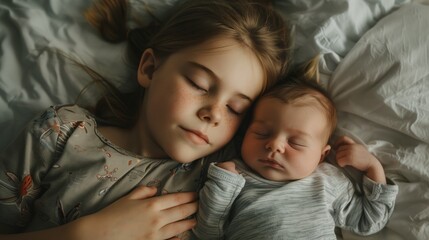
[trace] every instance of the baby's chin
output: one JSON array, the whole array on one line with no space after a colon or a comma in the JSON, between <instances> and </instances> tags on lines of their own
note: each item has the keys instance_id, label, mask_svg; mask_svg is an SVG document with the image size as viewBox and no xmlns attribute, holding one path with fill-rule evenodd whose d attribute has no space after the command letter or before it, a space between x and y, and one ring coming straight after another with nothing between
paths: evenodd
<instances>
[{"instance_id":1,"label":"baby's chin","mask_svg":"<svg viewBox=\"0 0 429 240\"><path fill-rule=\"evenodd\" d=\"M262 171L256 172L263 178L271 181L280 182L288 182L292 180L290 176L277 172L273 170L266 172L268 171L260 172Z\"/></svg>"}]
</instances>

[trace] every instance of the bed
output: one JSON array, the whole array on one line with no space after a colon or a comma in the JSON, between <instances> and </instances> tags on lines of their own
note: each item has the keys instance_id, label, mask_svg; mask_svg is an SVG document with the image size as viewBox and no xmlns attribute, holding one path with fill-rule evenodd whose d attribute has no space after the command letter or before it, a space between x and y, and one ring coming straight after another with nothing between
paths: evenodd
<instances>
[{"instance_id":1,"label":"bed","mask_svg":"<svg viewBox=\"0 0 429 240\"><path fill-rule=\"evenodd\" d=\"M429 0L385 0L381 1L367 0L274 0L274 6L294 27L296 37L294 57L298 63L307 60L316 54L321 54L320 68L323 86L331 93L339 111L339 123L335 135L347 134L366 145L371 152L376 155L385 167L386 174L400 186L394 212L386 227L381 232L364 238L342 230L337 238L348 239L429 239L429 27ZM106 76L117 86L124 89L134 86L132 71L123 63L125 45L105 42L84 20L82 14L91 2L86 0L3 0L0 5L0 152L18 135L30 119L48 106L74 102L79 93L90 81L89 77L75 64L62 56L59 51L84 63ZM130 26L149 21L153 16L162 19L166 11L179 0L130 0ZM83 102L91 103L91 99L84 98Z\"/></svg>"}]
</instances>

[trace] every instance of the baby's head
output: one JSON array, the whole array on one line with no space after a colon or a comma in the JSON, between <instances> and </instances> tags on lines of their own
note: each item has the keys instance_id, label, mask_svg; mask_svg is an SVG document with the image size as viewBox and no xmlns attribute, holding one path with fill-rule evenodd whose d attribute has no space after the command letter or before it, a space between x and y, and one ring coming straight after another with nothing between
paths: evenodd
<instances>
[{"instance_id":1,"label":"baby's head","mask_svg":"<svg viewBox=\"0 0 429 240\"><path fill-rule=\"evenodd\" d=\"M242 145L241 152L244 162L252 169L266 179L277 181L285 181L301 179L311 174L328 153L331 147L327 143L336 125L336 110L333 102L325 90L317 84L309 81L300 81L296 80L277 86L263 96L256 104L250 126L247 130Z\"/></svg>"}]
</instances>

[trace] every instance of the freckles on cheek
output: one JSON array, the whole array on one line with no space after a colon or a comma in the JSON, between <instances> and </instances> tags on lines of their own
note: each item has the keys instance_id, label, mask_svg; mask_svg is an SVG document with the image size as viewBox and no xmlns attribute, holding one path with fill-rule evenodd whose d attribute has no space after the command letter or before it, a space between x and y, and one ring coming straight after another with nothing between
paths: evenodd
<instances>
[{"instance_id":1,"label":"freckles on cheek","mask_svg":"<svg viewBox=\"0 0 429 240\"><path fill-rule=\"evenodd\" d=\"M181 94L178 96L171 96L170 101L174 106L175 107L171 110L176 113L180 113L184 111L197 103L197 99L190 94L188 94L184 93L186 94Z\"/></svg>"},{"instance_id":2,"label":"freckles on cheek","mask_svg":"<svg viewBox=\"0 0 429 240\"><path fill-rule=\"evenodd\" d=\"M231 140L232 137L236 132L241 122L241 121L235 119L227 118L225 119L224 120L225 123L224 134L229 137L228 141Z\"/></svg>"}]
</instances>

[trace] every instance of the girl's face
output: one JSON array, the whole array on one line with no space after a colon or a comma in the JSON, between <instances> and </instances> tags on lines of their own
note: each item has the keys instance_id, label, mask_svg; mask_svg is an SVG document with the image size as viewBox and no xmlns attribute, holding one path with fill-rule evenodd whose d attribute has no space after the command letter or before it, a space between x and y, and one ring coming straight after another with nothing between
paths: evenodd
<instances>
[{"instance_id":1,"label":"girl's face","mask_svg":"<svg viewBox=\"0 0 429 240\"><path fill-rule=\"evenodd\" d=\"M144 156L153 157L169 157L181 163L190 162L214 152L222 147L231 140L246 112L255 98L259 95L263 87L265 76L257 58L250 50L241 46L232 40L216 39L179 51L160 61L150 49L143 54L138 74L139 83L146 88L142 111L138 125L142 151Z\"/></svg>"},{"instance_id":2,"label":"girl's face","mask_svg":"<svg viewBox=\"0 0 429 240\"><path fill-rule=\"evenodd\" d=\"M241 151L244 162L253 170L263 177L270 180L277 181L297 180L305 177L311 174L329 150L330 146L325 144L327 131L327 118L315 103L312 105L300 105L286 104L279 99L271 98L262 98L255 108L253 119L251 124L246 132L242 145Z\"/></svg>"}]
</instances>

